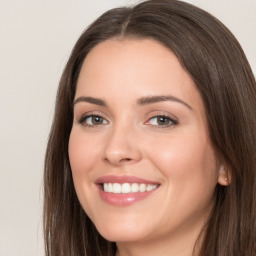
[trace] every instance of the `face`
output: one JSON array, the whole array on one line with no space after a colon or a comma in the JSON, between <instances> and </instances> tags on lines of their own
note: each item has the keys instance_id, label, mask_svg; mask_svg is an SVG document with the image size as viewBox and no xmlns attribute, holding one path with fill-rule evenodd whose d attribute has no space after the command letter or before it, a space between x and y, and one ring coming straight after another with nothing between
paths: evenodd
<instances>
[{"instance_id":1,"label":"face","mask_svg":"<svg viewBox=\"0 0 256 256\"><path fill-rule=\"evenodd\" d=\"M69 143L69 156L75 188L80 202L85 211L103 237L111 241L121 242L144 241L198 234L211 209L213 202L214 189L218 181L220 167L211 146L208 136L203 103L193 81L188 74L182 67L174 54L168 49L156 41L148 39L136 39L116 40L112 39L101 43L92 49L84 61L78 81L74 104L74 120Z\"/></svg>"}]
</instances>

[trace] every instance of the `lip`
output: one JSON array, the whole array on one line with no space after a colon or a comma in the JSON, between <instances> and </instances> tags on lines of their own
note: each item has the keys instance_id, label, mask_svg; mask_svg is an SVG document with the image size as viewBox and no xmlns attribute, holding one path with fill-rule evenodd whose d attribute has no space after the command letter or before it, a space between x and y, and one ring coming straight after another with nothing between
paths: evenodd
<instances>
[{"instance_id":1,"label":"lip","mask_svg":"<svg viewBox=\"0 0 256 256\"><path fill-rule=\"evenodd\" d=\"M111 205L122 207L131 205L148 197L155 192L159 187L159 186L155 189L150 191L133 193L120 193L120 194L105 192L102 188L102 183L121 183L119 184L128 183L142 183L147 184L160 185L160 184L154 181L148 180L133 176L126 176L128 175L121 176L107 175L109 176L105 176L98 178L95 182L96 186L98 187L98 191L100 196L103 201Z\"/></svg>"},{"instance_id":2,"label":"lip","mask_svg":"<svg viewBox=\"0 0 256 256\"><path fill-rule=\"evenodd\" d=\"M150 184L154 184L158 185L160 184L154 181L144 179L134 176L122 175L124 176L107 175L108 176L103 176L97 179L96 179L95 183L97 184L106 183L121 183L119 184L128 183L139 183Z\"/></svg>"}]
</instances>

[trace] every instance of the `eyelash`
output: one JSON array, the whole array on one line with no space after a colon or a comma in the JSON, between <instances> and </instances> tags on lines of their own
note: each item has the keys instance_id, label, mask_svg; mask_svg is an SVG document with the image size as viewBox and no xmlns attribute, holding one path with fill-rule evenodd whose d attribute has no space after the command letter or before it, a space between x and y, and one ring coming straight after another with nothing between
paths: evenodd
<instances>
[{"instance_id":1,"label":"eyelash","mask_svg":"<svg viewBox=\"0 0 256 256\"><path fill-rule=\"evenodd\" d=\"M155 118L163 118L167 120L168 120L169 123L168 124L160 125L156 125L148 124L151 126L158 128L168 128L174 126L178 124L178 120L173 118L168 115L164 114L159 114L155 115L148 119L145 124L146 124L151 120Z\"/></svg>"},{"instance_id":2,"label":"eyelash","mask_svg":"<svg viewBox=\"0 0 256 256\"><path fill-rule=\"evenodd\" d=\"M89 114L91 115L83 115L78 121L78 123L83 125L83 126L91 128L102 125L106 125L104 124L99 124L95 125L97 124L94 125L86 123L86 120L90 118L99 118L103 120L103 122L107 120L106 119L99 115L93 114Z\"/></svg>"},{"instance_id":3,"label":"eyelash","mask_svg":"<svg viewBox=\"0 0 256 256\"><path fill-rule=\"evenodd\" d=\"M144 124L146 124L156 128L169 128L169 127L177 125L179 123L178 120L173 118L168 115L164 114L157 114L148 119ZM86 127L92 128L97 126L106 125L108 122L105 118L99 115L89 114L91 115L83 115L78 121L79 124L81 124ZM155 118L162 118L166 119L169 123L168 124L160 125L155 125L149 124L149 121ZM86 120L90 118L99 118L104 121L106 121L106 123L94 124L95 125L86 123Z\"/></svg>"}]
</instances>

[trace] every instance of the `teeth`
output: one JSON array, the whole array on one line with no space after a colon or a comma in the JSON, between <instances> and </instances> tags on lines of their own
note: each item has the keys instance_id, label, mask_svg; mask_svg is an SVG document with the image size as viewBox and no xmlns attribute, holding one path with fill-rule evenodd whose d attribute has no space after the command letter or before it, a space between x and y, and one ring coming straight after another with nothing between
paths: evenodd
<instances>
[{"instance_id":1,"label":"teeth","mask_svg":"<svg viewBox=\"0 0 256 256\"><path fill-rule=\"evenodd\" d=\"M109 189L108 185L109 184L105 183L104 182L103 189L105 192L110 192Z\"/></svg>"},{"instance_id":2,"label":"teeth","mask_svg":"<svg viewBox=\"0 0 256 256\"><path fill-rule=\"evenodd\" d=\"M139 189L140 192L145 192L146 190L146 185L144 184L140 184Z\"/></svg>"},{"instance_id":3,"label":"teeth","mask_svg":"<svg viewBox=\"0 0 256 256\"><path fill-rule=\"evenodd\" d=\"M121 193L121 188L122 188L121 184L117 183L114 183L113 186L113 191L111 192L116 193Z\"/></svg>"},{"instance_id":4,"label":"teeth","mask_svg":"<svg viewBox=\"0 0 256 256\"><path fill-rule=\"evenodd\" d=\"M121 184L117 183L104 183L103 185L103 189L105 192L114 193L129 193L146 192L146 191L148 192L152 190L157 188L157 185L150 184L146 184L142 183L141 184L135 183L129 184L131 183L125 183Z\"/></svg>"},{"instance_id":5,"label":"teeth","mask_svg":"<svg viewBox=\"0 0 256 256\"><path fill-rule=\"evenodd\" d=\"M121 188L121 192L124 193L130 193L131 191L131 187L129 183L125 183L123 184L122 184Z\"/></svg>"},{"instance_id":6,"label":"teeth","mask_svg":"<svg viewBox=\"0 0 256 256\"><path fill-rule=\"evenodd\" d=\"M146 191L150 191L154 189L154 185L149 185L146 187Z\"/></svg>"},{"instance_id":7,"label":"teeth","mask_svg":"<svg viewBox=\"0 0 256 256\"><path fill-rule=\"evenodd\" d=\"M135 192L133 193L139 192L139 184L135 183L134 182L131 186L131 192Z\"/></svg>"}]
</instances>

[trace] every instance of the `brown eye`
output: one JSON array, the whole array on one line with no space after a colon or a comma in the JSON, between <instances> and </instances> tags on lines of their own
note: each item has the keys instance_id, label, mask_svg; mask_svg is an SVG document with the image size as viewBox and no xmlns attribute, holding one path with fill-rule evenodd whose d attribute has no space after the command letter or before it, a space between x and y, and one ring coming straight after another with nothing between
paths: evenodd
<instances>
[{"instance_id":1,"label":"brown eye","mask_svg":"<svg viewBox=\"0 0 256 256\"><path fill-rule=\"evenodd\" d=\"M172 121L168 118L163 116L160 116L156 118L157 120L157 124L160 125L167 125Z\"/></svg>"},{"instance_id":2,"label":"brown eye","mask_svg":"<svg viewBox=\"0 0 256 256\"><path fill-rule=\"evenodd\" d=\"M98 116L92 116L91 118L91 122L94 126L95 125L103 124L104 119L102 117Z\"/></svg>"},{"instance_id":3,"label":"brown eye","mask_svg":"<svg viewBox=\"0 0 256 256\"><path fill-rule=\"evenodd\" d=\"M168 127L178 124L178 121L174 119L169 117L170 116L160 115L159 116L155 116L149 119L146 124L148 124L152 126L161 127Z\"/></svg>"},{"instance_id":4,"label":"brown eye","mask_svg":"<svg viewBox=\"0 0 256 256\"><path fill-rule=\"evenodd\" d=\"M79 121L79 123L83 124L84 126L88 126L90 127L99 125L103 125L108 123L109 122L102 117L97 115L89 115L87 116L83 116Z\"/></svg>"}]
</instances>

